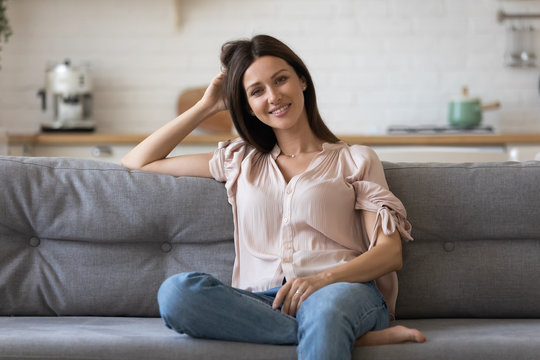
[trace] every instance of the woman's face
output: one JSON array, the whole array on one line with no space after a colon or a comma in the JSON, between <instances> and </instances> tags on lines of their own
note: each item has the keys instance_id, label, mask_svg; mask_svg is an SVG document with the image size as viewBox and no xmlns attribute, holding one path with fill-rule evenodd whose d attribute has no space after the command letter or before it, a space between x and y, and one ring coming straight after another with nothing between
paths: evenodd
<instances>
[{"instance_id":1,"label":"woman's face","mask_svg":"<svg viewBox=\"0 0 540 360\"><path fill-rule=\"evenodd\" d=\"M258 119L275 130L281 129L282 130L289 129L297 125L302 121L307 121L307 115L304 105L304 93L306 83L304 78L300 78L292 67L284 60L280 58L271 56L264 56L255 60L244 73L243 83L249 105L252 112Z\"/></svg>"}]
</instances>

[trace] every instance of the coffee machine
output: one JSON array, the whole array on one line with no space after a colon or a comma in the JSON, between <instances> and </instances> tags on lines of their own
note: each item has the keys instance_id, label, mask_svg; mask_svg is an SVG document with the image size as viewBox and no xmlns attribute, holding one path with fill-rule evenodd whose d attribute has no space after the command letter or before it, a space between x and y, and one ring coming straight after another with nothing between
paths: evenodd
<instances>
[{"instance_id":1,"label":"coffee machine","mask_svg":"<svg viewBox=\"0 0 540 360\"><path fill-rule=\"evenodd\" d=\"M91 131L95 130L95 124L91 117L92 98L91 89L91 81L87 67L81 66L78 67L72 66L70 60L66 59L63 63L56 64L48 68L46 72L46 88L38 90L38 94L41 98L43 112L47 112L47 107L52 108L52 112L49 116L49 119L41 123L41 127L43 131Z\"/></svg>"}]
</instances>

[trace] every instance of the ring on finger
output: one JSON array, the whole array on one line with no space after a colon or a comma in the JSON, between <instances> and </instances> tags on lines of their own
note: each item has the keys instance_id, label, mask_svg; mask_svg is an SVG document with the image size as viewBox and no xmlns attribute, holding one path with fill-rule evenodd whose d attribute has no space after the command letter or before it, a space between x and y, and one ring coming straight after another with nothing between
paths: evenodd
<instances>
[{"instance_id":1,"label":"ring on finger","mask_svg":"<svg viewBox=\"0 0 540 360\"><path fill-rule=\"evenodd\" d=\"M295 294L302 295L304 291L299 289L297 289L295 293Z\"/></svg>"}]
</instances>

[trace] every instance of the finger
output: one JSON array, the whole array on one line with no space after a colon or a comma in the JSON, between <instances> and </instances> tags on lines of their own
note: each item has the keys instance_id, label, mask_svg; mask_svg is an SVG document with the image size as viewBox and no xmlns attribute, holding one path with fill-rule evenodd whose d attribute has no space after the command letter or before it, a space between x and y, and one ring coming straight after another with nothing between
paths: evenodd
<instances>
[{"instance_id":1,"label":"finger","mask_svg":"<svg viewBox=\"0 0 540 360\"><path fill-rule=\"evenodd\" d=\"M295 293L292 298L289 310L289 315L294 316L296 316L296 314L299 308L299 305L303 296L304 295L298 294L300 293Z\"/></svg>"},{"instance_id":2,"label":"finger","mask_svg":"<svg viewBox=\"0 0 540 360\"><path fill-rule=\"evenodd\" d=\"M286 283L285 285L281 287L281 289L277 292L276 296L272 305L273 309L275 309L279 308L282 304L288 292L291 285L290 283Z\"/></svg>"},{"instance_id":3,"label":"finger","mask_svg":"<svg viewBox=\"0 0 540 360\"><path fill-rule=\"evenodd\" d=\"M214 78L220 81L224 79L226 75L224 71L221 72Z\"/></svg>"},{"instance_id":4,"label":"finger","mask_svg":"<svg viewBox=\"0 0 540 360\"><path fill-rule=\"evenodd\" d=\"M289 314L289 310L291 301L291 298L290 293L288 293L285 298L282 305L281 309L282 313Z\"/></svg>"},{"instance_id":5,"label":"finger","mask_svg":"<svg viewBox=\"0 0 540 360\"><path fill-rule=\"evenodd\" d=\"M313 292L312 287L303 285L304 286L299 287L300 291L300 293L295 293L295 297L293 299L293 303L290 307L295 307L290 311L293 311L295 316L303 303Z\"/></svg>"},{"instance_id":6,"label":"finger","mask_svg":"<svg viewBox=\"0 0 540 360\"><path fill-rule=\"evenodd\" d=\"M211 84L212 85L216 87L219 87L223 80L224 76L224 74L222 73L220 73L212 79Z\"/></svg>"},{"instance_id":7,"label":"finger","mask_svg":"<svg viewBox=\"0 0 540 360\"><path fill-rule=\"evenodd\" d=\"M301 287L297 286L292 286L291 290L290 290L285 299L284 303L281 310L289 315L294 316L298 307L298 304L302 296L303 290L302 292Z\"/></svg>"},{"instance_id":8,"label":"finger","mask_svg":"<svg viewBox=\"0 0 540 360\"><path fill-rule=\"evenodd\" d=\"M290 315L291 315L291 306L292 300L297 289L296 287L292 286L291 287L285 296L282 306L282 312L287 314Z\"/></svg>"},{"instance_id":9,"label":"finger","mask_svg":"<svg viewBox=\"0 0 540 360\"><path fill-rule=\"evenodd\" d=\"M299 299L298 303L296 307L296 312L299 310L303 303L303 302L314 292L310 290L306 290L301 296Z\"/></svg>"}]
</instances>

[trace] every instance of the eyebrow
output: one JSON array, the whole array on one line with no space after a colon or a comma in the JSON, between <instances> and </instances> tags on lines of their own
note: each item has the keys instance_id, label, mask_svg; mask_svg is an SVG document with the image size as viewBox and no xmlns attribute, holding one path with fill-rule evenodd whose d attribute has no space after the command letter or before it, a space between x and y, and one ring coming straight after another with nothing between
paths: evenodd
<instances>
[{"instance_id":1,"label":"eyebrow","mask_svg":"<svg viewBox=\"0 0 540 360\"><path fill-rule=\"evenodd\" d=\"M289 71L285 68L279 70L271 76L271 79L273 79L278 76L281 72L285 71ZM260 82L256 82L246 87L246 91L247 91L251 88L255 86L261 85L260 84Z\"/></svg>"}]
</instances>

